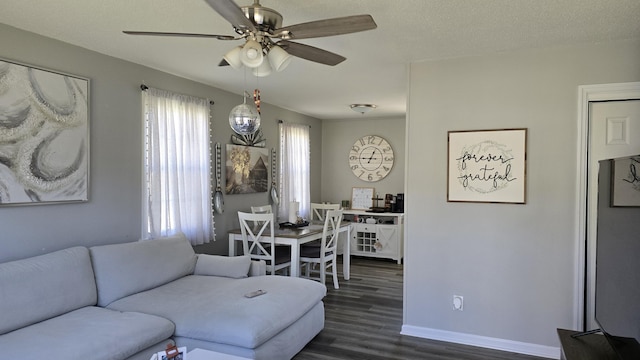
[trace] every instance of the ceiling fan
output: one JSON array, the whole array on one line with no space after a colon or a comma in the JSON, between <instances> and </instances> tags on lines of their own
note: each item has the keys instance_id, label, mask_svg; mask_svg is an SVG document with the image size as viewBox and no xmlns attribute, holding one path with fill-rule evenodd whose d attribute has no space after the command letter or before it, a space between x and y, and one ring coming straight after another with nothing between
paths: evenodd
<instances>
[{"instance_id":1,"label":"ceiling fan","mask_svg":"<svg viewBox=\"0 0 640 360\"><path fill-rule=\"evenodd\" d=\"M126 34L135 35L169 36L188 37L206 37L221 40L245 40L244 44L234 48L225 55L218 66L229 66L238 69L244 66L251 68L254 74L258 76L267 76L273 71L282 71L289 63L292 56L327 65L334 66L347 59L343 56L315 47L291 41L294 40L339 35L375 29L377 26L371 15L358 15L320 20L282 27L282 14L272 9L260 5L259 0L254 0L253 5L240 7L232 0L205 0L209 5L233 26L237 36L208 34L164 32L130 31L122 31Z\"/></svg>"}]
</instances>

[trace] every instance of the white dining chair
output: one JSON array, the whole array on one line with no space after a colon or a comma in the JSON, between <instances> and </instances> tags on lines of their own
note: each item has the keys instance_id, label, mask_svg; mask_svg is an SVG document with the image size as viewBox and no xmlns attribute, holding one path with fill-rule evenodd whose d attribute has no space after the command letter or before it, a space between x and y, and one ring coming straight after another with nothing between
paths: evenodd
<instances>
[{"instance_id":1,"label":"white dining chair","mask_svg":"<svg viewBox=\"0 0 640 360\"><path fill-rule=\"evenodd\" d=\"M254 214L270 214L272 213L272 209L271 205L264 205L260 206L251 206L251 212ZM258 223L256 224L260 225L262 224Z\"/></svg>"},{"instance_id":2,"label":"white dining chair","mask_svg":"<svg viewBox=\"0 0 640 360\"><path fill-rule=\"evenodd\" d=\"M325 215L328 210L339 210L341 206L340 204L330 204L314 203L310 204L311 213L310 220L313 221L317 221L324 222L325 218Z\"/></svg>"},{"instance_id":3,"label":"white dining chair","mask_svg":"<svg viewBox=\"0 0 640 360\"><path fill-rule=\"evenodd\" d=\"M268 213L272 213L272 206L270 205L263 205L261 206L251 206L251 212L255 214L261 214Z\"/></svg>"},{"instance_id":4,"label":"white dining chair","mask_svg":"<svg viewBox=\"0 0 640 360\"><path fill-rule=\"evenodd\" d=\"M325 215L325 219L320 246L301 246L300 255L300 261L303 277L320 281L321 283L325 284L327 269L331 269L333 280L334 288L339 290L336 259L337 255L336 253L338 241L338 236L343 214L343 210L328 210ZM319 265L317 270L311 265Z\"/></svg>"},{"instance_id":5,"label":"white dining chair","mask_svg":"<svg viewBox=\"0 0 640 360\"><path fill-rule=\"evenodd\" d=\"M243 248L243 253L250 256L253 260L264 260L266 264L266 268L268 273L275 275L277 271L284 270L288 275L288 270L291 266L291 250L290 246L276 246L275 242L274 221L273 213L257 214L242 212L238 212L238 216L241 229Z\"/></svg>"}]
</instances>

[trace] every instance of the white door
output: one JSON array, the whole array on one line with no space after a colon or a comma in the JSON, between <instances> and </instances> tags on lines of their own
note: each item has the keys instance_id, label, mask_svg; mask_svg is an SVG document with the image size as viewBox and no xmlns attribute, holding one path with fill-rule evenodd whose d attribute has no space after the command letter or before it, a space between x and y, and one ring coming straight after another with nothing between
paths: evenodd
<instances>
[{"instance_id":1,"label":"white door","mask_svg":"<svg viewBox=\"0 0 640 360\"><path fill-rule=\"evenodd\" d=\"M598 174L598 160L635 155L640 154L640 100L595 102L590 103L589 130L588 190L587 205L587 289L586 309L587 313L586 326L587 330L598 328L594 318L595 310L594 304L595 294L595 267L596 241Z\"/></svg>"}]
</instances>

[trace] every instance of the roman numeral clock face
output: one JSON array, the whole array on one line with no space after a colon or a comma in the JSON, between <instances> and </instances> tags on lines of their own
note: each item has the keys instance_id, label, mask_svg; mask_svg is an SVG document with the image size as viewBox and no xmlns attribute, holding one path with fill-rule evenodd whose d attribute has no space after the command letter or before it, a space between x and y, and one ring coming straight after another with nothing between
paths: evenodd
<instances>
[{"instance_id":1,"label":"roman numeral clock face","mask_svg":"<svg viewBox=\"0 0 640 360\"><path fill-rule=\"evenodd\" d=\"M389 143L384 138L374 135L368 135L357 140L352 147L349 153L349 164L354 175L362 180L369 182L373 182L381 180L387 176L393 167L394 159L394 155L393 150Z\"/></svg>"}]
</instances>

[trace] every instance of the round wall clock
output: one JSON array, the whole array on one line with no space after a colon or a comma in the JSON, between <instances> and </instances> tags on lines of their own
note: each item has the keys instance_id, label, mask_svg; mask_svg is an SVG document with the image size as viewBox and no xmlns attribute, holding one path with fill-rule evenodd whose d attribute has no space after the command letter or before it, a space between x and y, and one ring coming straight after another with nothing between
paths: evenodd
<instances>
[{"instance_id":1,"label":"round wall clock","mask_svg":"<svg viewBox=\"0 0 640 360\"><path fill-rule=\"evenodd\" d=\"M353 145L349 153L349 164L351 169L355 176L362 180L369 182L373 182L378 181L386 177L392 169L394 161L394 155L393 150L387 140L379 136L373 135L367 135L357 140Z\"/></svg>"}]
</instances>

